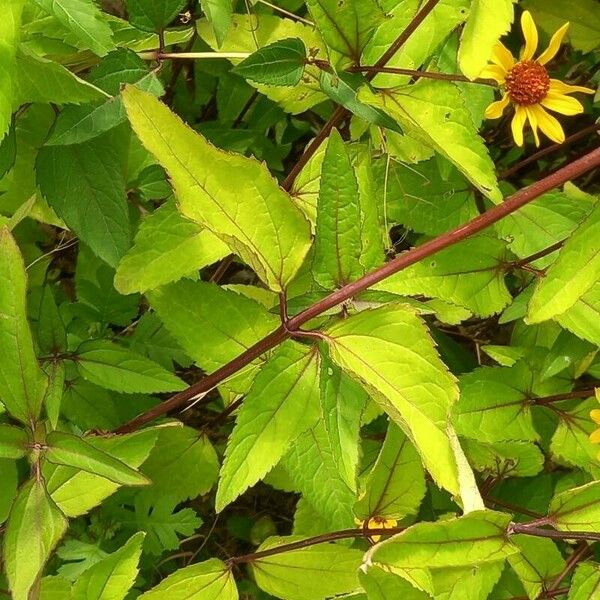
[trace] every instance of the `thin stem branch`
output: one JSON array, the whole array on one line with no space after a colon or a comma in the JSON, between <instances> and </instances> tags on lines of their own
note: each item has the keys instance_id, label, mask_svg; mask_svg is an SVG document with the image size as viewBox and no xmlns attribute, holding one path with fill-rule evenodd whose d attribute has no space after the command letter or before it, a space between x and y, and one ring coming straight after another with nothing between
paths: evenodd
<instances>
[{"instance_id":1,"label":"thin stem branch","mask_svg":"<svg viewBox=\"0 0 600 600\"><path fill-rule=\"evenodd\" d=\"M504 218L550 190L587 172L600 164L600 146L588 154L512 195L501 204L497 205L463 225L396 257L381 267L346 285L317 302L287 321L286 325L281 326L234 359L200 381L119 427L115 432L122 433L134 431L145 424L172 410L180 409L193 399L210 390L268 351L289 338L307 322L392 275L438 252L470 237Z\"/></svg>"},{"instance_id":2,"label":"thin stem branch","mask_svg":"<svg viewBox=\"0 0 600 600\"><path fill-rule=\"evenodd\" d=\"M351 529L336 531L282 545L262 551L230 558L226 561L228 565L240 564L252 562L259 559L324 543L332 542L337 540L364 537L371 537L377 535L392 535L403 532L407 528L367 528Z\"/></svg>"},{"instance_id":3,"label":"thin stem branch","mask_svg":"<svg viewBox=\"0 0 600 600\"><path fill-rule=\"evenodd\" d=\"M152 52L142 52L138 53L139 57L145 60L163 60L167 59L174 60L179 60L183 59L187 60L220 59L244 59L251 55L247 52L177 52L173 53L150 51Z\"/></svg>"},{"instance_id":4,"label":"thin stem branch","mask_svg":"<svg viewBox=\"0 0 600 600\"><path fill-rule=\"evenodd\" d=\"M566 240L562 240L544 249L526 257L512 262L509 265L510 268L519 268L530 263L540 259L560 249L564 244Z\"/></svg>"},{"instance_id":5,"label":"thin stem branch","mask_svg":"<svg viewBox=\"0 0 600 600\"><path fill-rule=\"evenodd\" d=\"M534 398L530 401L534 404L540 406L546 405L565 400L582 398L586 398L593 397L595 393L594 388L588 389L568 392L539 398Z\"/></svg>"},{"instance_id":6,"label":"thin stem branch","mask_svg":"<svg viewBox=\"0 0 600 600\"><path fill-rule=\"evenodd\" d=\"M600 532L584 532L580 531L570 532L566 532L532 526L527 523L511 523L507 532L509 536L515 534L521 534L557 540L575 540L596 541L600 541Z\"/></svg>"},{"instance_id":7,"label":"thin stem branch","mask_svg":"<svg viewBox=\"0 0 600 600\"><path fill-rule=\"evenodd\" d=\"M266 0L256 0L260 3L270 8L275 11L280 13L292 19L300 22L312 27L314 27L314 23L309 20L299 16L289 11L277 6Z\"/></svg>"},{"instance_id":8,"label":"thin stem branch","mask_svg":"<svg viewBox=\"0 0 600 600\"><path fill-rule=\"evenodd\" d=\"M588 136L600 130L600 124L597 123L583 129L567 137L564 142L553 144L536 152L532 155L515 164L499 174L499 179L506 179L526 166L554 152L559 149L564 149L565 146Z\"/></svg>"},{"instance_id":9,"label":"thin stem branch","mask_svg":"<svg viewBox=\"0 0 600 600\"><path fill-rule=\"evenodd\" d=\"M377 74L380 73L404 75L417 78L427 78L431 79L451 81L490 86L493 87L498 87L497 81L490 79L478 79L472 80L461 74L452 74L410 69L383 66L379 67L375 65L368 66L362 65L349 67L348 72L364 72Z\"/></svg>"},{"instance_id":10,"label":"thin stem branch","mask_svg":"<svg viewBox=\"0 0 600 600\"><path fill-rule=\"evenodd\" d=\"M564 568L550 586L547 591L553 591L558 590L561 583L575 568L580 561L588 556L592 552L586 541L582 541L569 558Z\"/></svg>"}]
</instances>

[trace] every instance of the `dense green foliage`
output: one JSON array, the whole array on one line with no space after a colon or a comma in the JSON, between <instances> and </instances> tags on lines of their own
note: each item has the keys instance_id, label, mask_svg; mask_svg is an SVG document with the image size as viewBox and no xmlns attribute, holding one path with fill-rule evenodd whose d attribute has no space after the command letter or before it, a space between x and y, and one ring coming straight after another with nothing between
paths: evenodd
<instances>
[{"instance_id":1,"label":"dense green foliage","mask_svg":"<svg viewBox=\"0 0 600 600\"><path fill-rule=\"evenodd\" d=\"M0 11L0 598L19 600L254 600L387 599L496 600L568 596L569 600L600 599L600 330L600 154L598 144L600 37L600 6L593 0L139 0L3 0ZM557 54L565 16L572 24L564 46L546 67L555 82L525 111L502 78L519 57L521 16L528 49L536 36L528 10L540 28L540 42ZM513 106L500 120L486 121L499 82ZM566 144L547 144L534 156L538 127L553 140L565 128ZM562 107L559 127L541 117L544 102ZM531 127L520 144L521 108ZM515 59L496 45L501 37Z\"/></svg>"}]
</instances>

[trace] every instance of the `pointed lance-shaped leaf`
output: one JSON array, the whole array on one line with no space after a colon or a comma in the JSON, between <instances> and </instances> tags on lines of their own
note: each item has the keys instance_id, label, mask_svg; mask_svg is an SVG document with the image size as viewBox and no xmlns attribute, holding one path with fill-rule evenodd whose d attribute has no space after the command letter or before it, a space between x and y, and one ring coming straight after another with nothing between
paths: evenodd
<instances>
[{"instance_id":1,"label":"pointed lance-shaped leaf","mask_svg":"<svg viewBox=\"0 0 600 600\"><path fill-rule=\"evenodd\" d=\"M52 551L67 529L67 520L48 494L41 479L31 479L21 487L11 510L4 537L4 568L14 600L29 600L29 593L39 576Z\"/></svg>"},{"instance_id":2,"label":"pointed lance-shaped leaf","mask_svg":"<svg viewBox=\"0 0 600 600\"><path fill-rule=\"evenodd\" d=\"M0 400L14 418L26 424L36 420L40 412L47 383L45 375L39 366L34 350L32 336L27 319L26 304L26 288L27 282L24 262L16 242L7 228L1 228L0 233L0 345L2 351L2 360L0 360Z\"/></svg>"},{"instance_id":3,"label":"pointed lance-shaped leaf","mask_svg":"<svg viewBox=\"0 0 600 600\"><path fill-rule=\"evenodd\" d=\"M47 435L46 442L48 447L45 451L46 458L53 463L72 467L101 476L121 485L146 485L150 482L146 477L120 460L101 450L89 444L83 439L75 435L54 431Z\"/></svg>"}]
</instances>

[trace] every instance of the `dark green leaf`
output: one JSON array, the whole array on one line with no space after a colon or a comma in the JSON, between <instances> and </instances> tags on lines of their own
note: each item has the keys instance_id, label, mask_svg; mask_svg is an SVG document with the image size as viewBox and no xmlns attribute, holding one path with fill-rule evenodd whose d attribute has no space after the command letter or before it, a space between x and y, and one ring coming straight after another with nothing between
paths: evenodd
<instances>
[{"instance_id":1,"label":"dark green leaf","mask_svg":"<svg viewBox=\"0 0 600 600\"><path fill-rule=\"evenodd\" d=\"M300 38L287 38L262 47L240 63L233 70L239 75L254 82L268 85L289 86L294 86L301 80L304 70L306 59L306 47Z\"/></svg>"}]
</instances>

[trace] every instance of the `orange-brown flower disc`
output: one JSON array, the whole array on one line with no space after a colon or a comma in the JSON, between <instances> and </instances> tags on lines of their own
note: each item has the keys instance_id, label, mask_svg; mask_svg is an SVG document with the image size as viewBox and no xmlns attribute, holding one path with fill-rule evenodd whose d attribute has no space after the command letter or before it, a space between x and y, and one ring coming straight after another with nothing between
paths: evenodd
<instances>
[{"instance_id":1,"label":"orange-brown flower disc","mask_svg":"<svg viewBox=\"0 0 600 600\"><path fill-rule=\"evenodd\" d=\"M543 100L549 91L550 83L550 78L545 67L534 61L533 60L517 62L508 72L506 76L506 89L510 98L514 103L527 106L537 104Z\"/></svg>"}]
</instances>

